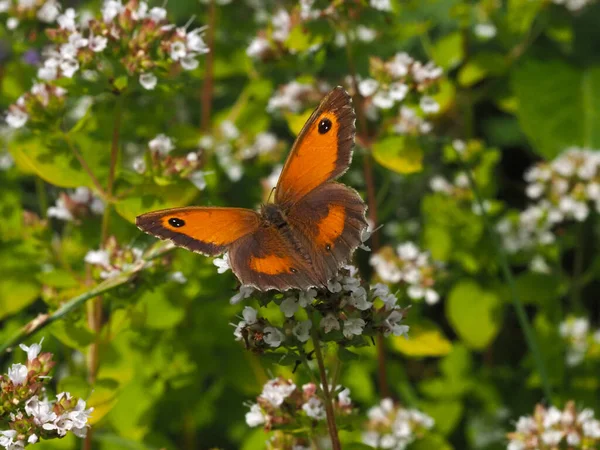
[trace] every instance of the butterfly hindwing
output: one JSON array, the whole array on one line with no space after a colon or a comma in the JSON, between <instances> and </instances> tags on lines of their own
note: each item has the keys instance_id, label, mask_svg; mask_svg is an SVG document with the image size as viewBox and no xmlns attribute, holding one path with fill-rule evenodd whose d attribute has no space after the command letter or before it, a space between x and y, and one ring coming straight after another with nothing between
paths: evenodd
<instances>
[{"instance_id":1,"label":"butterfly hindwing","mask_svg":"<svg viewBox=\"0 0 600 450\"><path fill-rule=\"evenodd\" d=\"M291 208L287 215L288 224L298 238L308 248L311 261L316 271L325 274L328 280L338 272L341 265L345 264L352 253L361 243L362 232L367 228L367 222L365 217L366 205L355 191L342 184L334 182L330 182L316 188Z\"/></svg>"},{"instance_id":2,"label":"butterfly hindwing","mask_svg":"<svg viewBox=\"0 0 600 450\"><path fill-rule=\"evenodd\" d=\"M355 132L355 115L349 94L342 87L337 87L329 93L310 117L297 138L287 159L278 182L275 193L275 202L283 207L291 206L318 186L339 176L345 172L350 165Z\"/></svg>"},{"instance_id":3,"label":"butterfly hindwing","mask_svg":"<svg viewBox=\"0 0 600 450\"><path fill-rule=\"evenodd\" d=\"M244 237L234 243L229 250L229 262L234 272L243 285L253 286L261 290L276 289L282 291L293 287L305 290L314 286L323 287L327 280L316 274L312 267L290 240L285 238L281 231L273 226L262 226L255 232Z\"/></svg>"},{"instance_id":4,"label":"butterfly hindwing","mask_svg":"<svg viewBox=\"0 0 600 450\"><path fill-rule=\"evenodd\" d=\"M241 208L213 207L183 207L156 211L138 216L135 223L142 231L163 239L171 240L175 245L210 256L214 256L224 253L231 244L243 237L256 231L260 224L260 216L252 210Z\"/></svg>"}]
</instances>

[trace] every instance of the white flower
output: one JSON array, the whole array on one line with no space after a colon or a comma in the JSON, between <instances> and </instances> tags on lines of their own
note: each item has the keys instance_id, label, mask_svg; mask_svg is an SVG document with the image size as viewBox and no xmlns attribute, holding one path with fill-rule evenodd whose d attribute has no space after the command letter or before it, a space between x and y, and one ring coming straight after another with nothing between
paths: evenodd
<instances>
[{"instance_id":1,"label":"white flower","mask_svg":"<svg viewBox=\"0 0 600 450\"><path fill-rule=\"evenodd\" d=\"M249 306L245 306L243 311L242 314L245 322L249 325L251 325L257 322L257 318L258 312L257 310Z\"/></svg>"},{"instance_id":2,"label":"white flower","mask_svg":"<svg viewBox=\"0 0 600 450\"><path fill-rule=\"evenodd\" d=\"M18 108L10 108L6 116L6 122L10 128L20 128L24 126L27 122L29 118L28 114L24 111Z\"/></svg>"},{"instance_id":3,"label":"white flower","mask_svg":"<svg viewBox=\"0 0 600 450\"><path fill-rule=\"evenodd\" d=\"M362 311L368 310L372 306L372 302L367 301L367 294L364 288L359 286L352 291L349 299L348 300L349 304Z\"/></svg>"},{"instance_id":4,"label":"white flower","mask_svg":"<svg viewBox=\"0 0 600 450\"><path fill-rule=\"evenodd\" d=\"M26 381L28 373L27 367L22 364L18 363L12 365L8 370L8 378L12 381L14 385L21 385Z\"/></svg>"},{"instance_id":5,"label":"white flower","mask_svg":"<svg viewBox=\"0 0 600 450\"><path fill-rule=\"evenodd\" d=\"M152 7L149 12L149 16L154 22L158 22L162 21L166 19L167 13L166 9L165 9L161 7Z\"/></svg>"},{"instance_id":6,"label":"white flower","mask_svg":"<svg viewBox=\"0 0 600 450\"><path fill-rule=\"evenodd\" d=\"M36 17L42 22L47 23L51 23L56 20L60 13L60 7L55 0L47 0L44 4L37 12Z\"/></svg>"},{"instance_id":7,"label":"white flower","mask_svg":"<svg viewBox=\"0 0 600 450\"><path fill-rule=\"evenodd\" d=\"M370 0L370 6L375 9L382 11L392 11L392 6L390 0Z\"/></svg>"},{"instance_id":8,"label":"white flower","mask_svg":"<svg viewBox=\"0 0 600 450\"><path fill-rule=\"evenodd\" d=\"M293 333L296 338L301 342L306 342L310 337L310 330L312 326L311 320L305 320L297 323L293 329Z\"/></svg>"},{"instance_id":9,"label":"white flower","mask_svg":"<svg viewBox=\"0 0 600 450\"><path fill-rule=\"evenodd\" d=\"M60 66L61 71L64 76L68 78L72 78L75 73L79 70L79 63L76 59L70 58L66 58L61 61Z\"/></svg>"},{"instance_id":10,"label":"white flower","mask_svg":"<svg viewBox=\"0 0 600 450\"><path fill-rule=\"evenodd\" d=\"M284 334L277 328L271 326L269 327L265 327L264 331L264 335L263 339L266 344L274 348L279 347L285 338Z\"/></svg>"},{"instance_id":11,"label":"white flower","mask_svg":"<svg viewBox=\"0 0 600 450\"><path fill-rule=\"evenodd\" d=\"M60 28L63 29L74 31L76 30L76 24L75 20L76 16L75 10L72 8L67 8L64 13L57 17L57 22Z\"/></svg>"},{"instance_id":12,"label":"white flower","mask_svg":"<svg viewBox=\"0 0 600 450\"><path fill-rule=\"evenodd\" d=\"M372 101L375 106L381 109L389 109L393 107L394 103L394 98L390 95L390 91L384 90L378 90L373 97Z\"/></svg>"},{"instance_id":13,"label":"white flower","mask_svg":"<svg viewBox=\"0 0 600 450\"><path fill-rule=\"evenodd\" d=\"M282 42L286 40L289 35L291 28L291 20L290 16L286 10L281 9L273 15L271 23L273 28L272 37L275 41Z\"/></svg>"},{"instance_id":14,"label":"white flower","mask_svg":"<svg viewBox=\"0 0 600 450\"><path fill-rule=\"evenodd\" d=\"M85 262L89 264L102 266L106 267L110 266L110 260L109 253L105 250L91 250L87 252L87 253L84 259Z\"/></svg>"},{"instance_id":15,"label":"white flower","mask_svg":"<svg viewBox=\"0 0 600 450\"><path fill-rule=\"evenodd\" d=\"M150 73L141 73L139 77L139 82L145 90L152 90L156 87L157 83L157 78L154 74Z\"/></svg>"},{"instance_id":16,"label":"white flower","mask_svg":"<svg viewBox=\"0 0 600 450\"><path fill-rule=\"evenodd\" d=\"M331 332L333 330L340 330L340 325L338 320L334 315L333 313L329 313L321 320L320 325L320 327L323 328L324 332L327 333Z\"/></svg>"},{"instance_id":17,"label":"white flower","mask_svg":"<svg viewBox=\"0 0 600 450\"><path fill-rule=\"evenodd\" d=\"M280 309L283 314L288 318L293 317L295 313L298 309L298 302L294 297L290 296L289 296L284 299L280 305Z\"/></svg>"},{"instance_id":18,"label":"white flower","mask_svg":"<svg viewBox=\"0 0 600 450\"><path fill-rule=\"evenodd\" d=\"M228 140L234 140L239 137L240 133L238 129L232 121L228 120L224 120L220 125L220 130L224 138Z\"/></svg>"},{"instance_id":19,"label":"white flower","mask_svg":"<svg viewBox=\"0 0 600 450\"><path fill-rule=\"evenodd\" d=\"M432 98L427 96L423 96L420 100L419 104L421 108L425 114L434 114L438 112L439 112L440 107L438 103Z\"/></svg>"},{"instance_id":20,"label":"white flower","mask_svg":"<svg viewBox=\"0 0 600 450\"><path fill-rule=\"evenodd\" d=\"M376 38L377 34L376 30L367 27L362 25L358 25L356 29L356 35L358 39L359 40L365 42L371 42Z\"/></svg>"},{"instance_id":21,"label":"white flower","mask_svg":"<svg viewBox=\"0 0 600 450\"><path fill-rule=\"evenodd\" d=\"M250 43L246 50L247 57L255 58L259 58L264 54L270 49L270 45L268 40L262 37L255 37Z\"/></svg>"},{"instance_id":22,"label":"white flower","mask_svg":"<svg viewBox=\"0 0 600 450\"><path fill-rule=\"evenodd\" d=\"M23 344L20 344L20 348L26 352L27 354L28 361L32 361L32 360L36 359L41 351L41 346L43 342L44 338L43 337L39 343L39 344L35 343L30 346L27 346Z\"/></svg>"},{"instance_id":23,"label":"white flower","mask_svg":"<svg viewBox=\"0 0 600 450\"><path fill-rule=\"evenodd\" d=\"M124 8L120 0L106 0L102 8L102 14L104 22L107 23L112 22L118 14L119 15L124 9Z\"/></svg>"},{"instance_id":24,"label":"white flower","mask_svg":"<svg viewBox=\"0 0 600 450\"><path fill-rule=\"evenodd\" d=\"M0 0L0 13L4 13L8 11L11 5L12 1L13 0Z\"/></svg>"},{"instance_id":25,"label":"white flower","mask_svg":"<svg viewBox=\"0 0 600 450\"><path fill-rule=\"evenodd\" d=\"M186 46L184 42L180 41L176 41L171 43L170 48L170 56L172 60L177 61L185 57L187 53Z\"/></svg>"},{"instance_id":26,"label":"white flower","mask_svg":"<svg viewBox=\"0 0 600 450\"><path fill-rule=\"evenodd\" d=\"M31 434L33 435L30 435L27 441L28 443L33 444L37 442L39 438L38 437L36 434Z\"/></svg>"},{"instance_id":27,"label":"white flower","mask_svg":"<svg viewBox=\"0 0 600 450\"><path fill-rule=\"evenodd\" d=\"M279 379L275 378L275 379L270 380L263 386L263 390L260 396L262 398L269 402L272 406L277 407L281 406L285 399L293 393L296 388L296 386L292 381L286 382Z\"/></svg>"},{"instance_id":28,"label":"white flower","mask_svg":"<svg viewBox=\"0 0 600 450\"><path fill-rule=\"evenodd\" d=\"M262 424L266 422L266 417L261 408L258 404L253 404L250 409L250 412L246 413L245 418L247 425L251 427L255 427Z\"/></svg>"},{"instance_id":29,"label":"white flower","mask_svg":"<svg viewBox=\"0 0 600 450\"><path fill-rule=\"evenodd\" d=\"M8 30L13 30L17 28L19 24L20 23L18 19L14 17L9 17L7 21L6 22L6 26Z\"/></svg>"},{"instance_id":30,"label":"white flower","mask_svg":"<svg viewBox=\"0 0 600 450\"><path fill-rule=\"evenodd\" d=\"M542 433L541 438L544 443L548 445L553 446L558 445L558 444L562 439L563 435L563 431L559 430L547 430Z\"/></svg>"},{"instance_id":31,"label":"white flower","mask_svg":"<svg viewBox=\"0 0 600 450\"><path fill-rule=\"evenodd\" d=\"M254 293L254 288L251 286L244 286L244 285L240 287L238 294L234 295L230 300L230 304L236 304L240 302L240 301L249 297Z\"/></svg>"},{"instance_id":32,"label":"white flower","mask_svg":"<svg viewBox=\"0 0 600 450\"><path fill-rule=\"evenodd\" d=\"M342 288L342 285L336 279L332 279L327 282L327 286L329 291L333 293L336 293L341 292Z\"/></svg>"},{"instance_id":33,"label":"white flower","mask_svg":"<svg viewBox=\"0 0 600 450\"><path fill-rule=\"evenodd\" d=\"M373 95L377 91L379 84L377 81L371 78L366 79L361 81L358 85L358 89L361 95L365 97L369 97Z\"/></svg>"},{"instance_id":34,"label":"white flower","mask_svg":"<svg viewBox=\"0 0 600 450\"><path fill-rule=\"evenodd\" d=\"M189 175L188 179L195 185L197 189L202 190L206 188L207 184L206 179L205 177L206 173L202 171L195 171ZM188 161L190 160L189 157L191 155L196 155L196 158L197 157L196 153L192 153L188 154Z\"/></svg>"},{"instance_id":35,"label":"white flower","mask_svg":"<svg viewBox=\"0 0 600 450\"><path fill-rule=\"evenodd\" d=\"M15 442L14 440L17 436L17 431L15 430L7 430L5 431L0 431L0 446L2 446L8 449L14 448Z\"/></svg>"},{"instance_id":36,"label":"white flower","mask_svg":"<svg viewBox=\"0 0 600 450\"><path fill-rule=\"evenodd\" d=\"M308 416L316 420L323 420L326 416L325 407L322 401L318 397L312 396L314 397L310 397L308 401L302 405L302 408Z\"/></svg>"},{"instance_id":37,"label":"white flower","mask_svg":"<svg viewBox=\"0 0 600 450\"><path fill-rule=\"evenodd\" d=\"M343 333L346 338L351 339L354 335L358 336L362 334L364 326L367 324L363 319L359 318L350 318L343 322Z\"/></svg>"},{"instance_id":38,"label":"white flower","mask_svg":"<svg viewBox=\"0 0 600 450\"><path fill-rule=\"evenodd\" d=\"M225 273L226 271L231 269L229 262L228 253L224 253L221 258L214 258L213 260L213 264L218 268L217 271L220 274Z\"/></svg>"},{"instance_id":39,"label":"white flower","mask_svg":"<svg viewBox=\"0 0 600 450\"><path fill-rule=\"evenodd\" d=\"M399 310L393 310L388 317L384 322L384 325L387 327L384 333L385 336L389 336L391 333L395 336L402 336L408 337L409 326L405 325L400 325L403 315Z\"/></svg>"},{"instance_id":40,"label":"white flower","mask_svg":"<svg viewBox=\"0 0 600 450\"><path fill-rule=\"evenodd\" d=\"M344 389L338 393L338 400L341 406L351 406L350 389L346 388Z\"/></svg>"},{"instance_id":41,"label":"white flower","mask_svg":"<svg viewBox=\"0 0 600 450\"><path fill-rule=\"evenodd\" d=\"M151 150L157 152L161 155L166 155L172 151L175 147L171 138L163 134L160 134L150 141L148 145Z\"/></svg>"},{"instance_id":42,"label":"white flower","mask_svg":"<svg viewBox=\"0 0 600 450\"><path fill-rule=\"evenodd\" d=\"M106 37L100 36L91 36L90 39L90 49L95 52L101 52L106 48L108 40Z\"/></svg>"},{"instance_id":43,"label":"white flower","mask_svg":"<svg viewBox=\"0 0 600 450\"><path fill-rule=\"evenodd\" d=\"M209 52L209 49L203 39L202 34L206 28L202 27L194 30L186 34L186 41L187 49L192 52L199 54L204 54Z\"/></svg>"},{"instance_id":44,"label":"white flower","mask_svg":"<svg viewBox=\"0 0 600 450\"><path fill-rule=\"evenodd\" d=\"M170 278L170 279L177 283L184 284L188 281L184 274L180 271L178 271L171 273Z\"/></svg>"},{"instance_id":45,"label":"white flower","mask_svg":"<svg viewBox=\"0 0 600 450\"><path fill-rule=\"evenodd\" d=\"M427 304L431 305L436 304L439 300L439 294L434 290L430 288L429 288L425 290L425 292L424 297Z\"/></svg>"},{"instance_id":46,"label":"white flower","mask_svg":"<svg viewBox=\"0 0 600 450\"><path fill-rule=\"evenodd\" d=\"M477 37L484 39L489 39L493 38L496 34L497 30L494 24L490 23L478 23L474 28L474 32Z\"/></svg>"},{"instance_id":47,"label":"white flower","mask_svg":"<svg viewBox=\"0 0 600 450\"><path fill-rule=\"evenodd\" d=\"M184 70L190 71L195 69L199 66L199 62L194 54L189 54L180 59L180 61L181 65Z\"/></svg>"}]
</instances>

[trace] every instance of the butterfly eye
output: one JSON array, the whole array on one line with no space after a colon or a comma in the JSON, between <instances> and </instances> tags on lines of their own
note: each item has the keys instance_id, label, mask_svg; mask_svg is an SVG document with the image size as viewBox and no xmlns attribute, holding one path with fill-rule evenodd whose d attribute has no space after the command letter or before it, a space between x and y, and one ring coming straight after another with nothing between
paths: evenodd
<instances>
[{"instance_id":1,"label":"butterfly eye","mask_svg":"<svg viewBox=\"0 0 600 450\"><path fill-rule=\"evenodd\" d=\"M185 225L185 221L181 219L177 218L170 218L168 221L168 223L172 226L177 228L181 227Z\"/></svg>"},{"instance_id":2,"label":"butterfly eye","mask_svg":"<svg viewBox=\"0 0 600 450\"><path fill-rule=\"evenodd\" d=\"M318 125L318 131L320 134L324 134L328 132L331 128L332 126L332 121L326 118L320 121Z\"/></svg>"},{"instance_id":3,"label":"butterfly eye","mask_svg":"<svg viewBox=\"0 0 600 450\"><path fill-rule=\"evenodd\" d=\"M298 272L297 269L293 268L290 268L290 271L295 274L296 273Z\"/></svg>"}]
</instances>

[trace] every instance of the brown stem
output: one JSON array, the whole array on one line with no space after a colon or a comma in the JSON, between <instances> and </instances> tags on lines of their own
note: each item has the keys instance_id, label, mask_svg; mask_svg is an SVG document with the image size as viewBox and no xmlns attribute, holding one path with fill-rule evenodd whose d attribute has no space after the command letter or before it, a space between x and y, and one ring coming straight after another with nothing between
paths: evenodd
<instances>
[{"instance_id":1,"label":"brown stem","mask_svg":"<svg viewBox=\"0 0 600 450\"><path fill-rule=\"evenodd\" d=\"M213 87L214 65L215 38L216 16L216 9L215 0L211 0L209 4L209 20L207 34L207 44L209 51L206 56L206 62L205 77L201 95L201 130L207 132L210 127L210 122L212 105Z\"/></svg>"},{"instance_id":2,"label":"brown stem","mask_svg":"<svg viewBox=\"0 0 600 450\"><path fill-rule=\"evenodd\" d=\"M332 444L332 450L341 450L341 445L339 439L334 413L332 400L324 364L323 356L321 351L317 328L314 325L314 320L311 334L315 352L315 354L318 364L325 406L328 429Z\"/></svg>"},{"instance_id":3,"label":"brown stem","mask_svg":"<svg viewBox=\"0 0 600 450\"><path fill-rule=\"evenodd\" d=\"M348 63L354 95L354 103L357 116L358 130L361 140L367 151L364 160L363 168L367 192L368 216L374 229L377 229L377 204L376 191L373 173L373 168L369 137L366 117L364 113L361 97L358 88L358 84L356 71L349 34L346 32L346 46ZM385 355L385 349L384 340L382 335L378 335L376 341L378 361L378 378L380 394L383 397L390 397L390 392L387 377ZM373 252L377 252L380 247L379 231L375 231L371 237L371 245Z\"/></svg>"}]
</instances>

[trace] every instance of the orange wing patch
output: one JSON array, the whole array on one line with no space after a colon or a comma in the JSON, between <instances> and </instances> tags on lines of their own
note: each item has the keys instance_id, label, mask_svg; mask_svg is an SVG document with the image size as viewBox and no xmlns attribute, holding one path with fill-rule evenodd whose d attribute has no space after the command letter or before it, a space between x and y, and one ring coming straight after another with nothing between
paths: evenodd
<instances>
[{"instance_id":1,"label":"orange wing patch","mask_svg":"<svg viewBox=\"0 0 600 450\"><path fill-rule=\"evenodd\" d=\"M249 267L256 272L269 275L275 275L285 273L293 273L293 262L291 258L287 257L280 257L275 254L264 257L259 257L251 256L249 263Z\"/></svg>"},{"instance_id":2,"label":"orange wing patch","mask_svg":"<svg viewBox=\"0 0 600 450\"><path fill-rule=\"evenodd\" d=\"M275 192L275 203L284 206L291 206L320 185L337 177L347 170L351 160L355 129L355 116L350 96L339 86L331 92L313 113L300 133L286 161Z\"/></svg>"},{"instance_id":3,"label":"orange wing patch","mask_svg":"<svg viewBox=\"0 0 600 450\"><path fill-rule=\"evenodd\" d=\"M170 240L177 245L188 249L212 256L223 253L228 246L242 237L256 231L260 223L260 216L252 210L240 208L204 207L187 207L162 210L141 215L136 218L136 224L141 230L160 238Z\"/></svg>"},{"instance_id":4,"label":"orange wing patch","mask_svg":"<svg viewBox=\"0 0 600 450\"><path fill-rule=\"evenodd\" d=\"M329 246L333 247L337 238L341 236L344 230L346 215L345 208L341 205L333 204L328 206L328 214L320 220L317 225L318 233L315 238L315 241L320 245L324 247Z\"/></svg>"}]
</instances>

